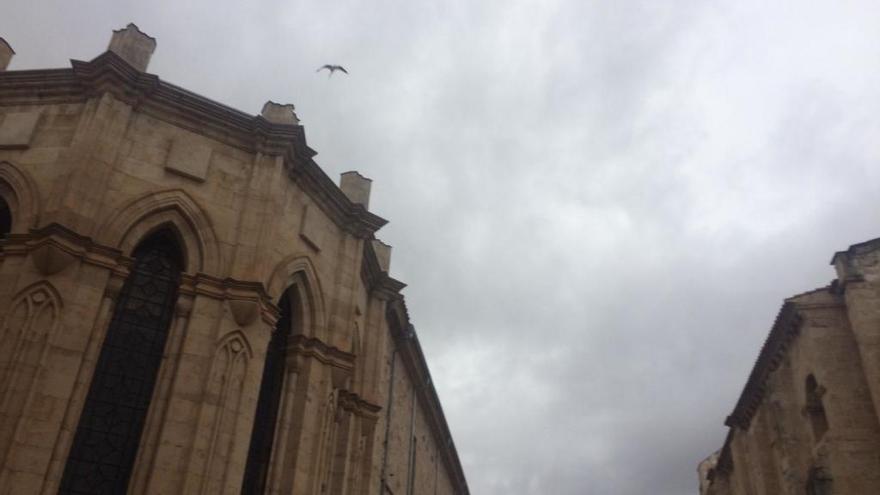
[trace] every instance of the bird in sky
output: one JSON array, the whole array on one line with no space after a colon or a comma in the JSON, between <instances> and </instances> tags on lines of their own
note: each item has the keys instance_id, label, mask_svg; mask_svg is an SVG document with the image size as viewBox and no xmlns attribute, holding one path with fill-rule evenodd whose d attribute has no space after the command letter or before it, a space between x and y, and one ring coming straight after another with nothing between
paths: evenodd
<instances>
[{"instance_id":1,"label":"bird in sky","mask_svg":"<svg viewBox=\"0 0 880 495\"><path fill-rule=\"evenodd\" d=\"M315 72L319 72L325 69L329 70L328 77L332 76L335 71L341 71L346 74L348 74L347 70L343 66L338 65L325 64Z\"/></svg>"}]
</instances>

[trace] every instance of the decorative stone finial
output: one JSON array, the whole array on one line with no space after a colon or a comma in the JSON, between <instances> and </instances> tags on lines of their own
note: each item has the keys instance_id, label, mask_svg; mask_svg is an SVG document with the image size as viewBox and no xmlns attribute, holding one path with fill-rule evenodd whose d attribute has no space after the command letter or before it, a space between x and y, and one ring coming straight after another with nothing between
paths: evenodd
<instances>
[{"instance_id":1,"label":"decorative stone finial","mask_svg":"<svg viewBox=\"0 0 880 495\"><path fill-rule=\"evenodd\" d=\"M370 192L372 180L362 176L356 171L350 171L341 174L340 188L343 192L352 202L363 205L367 209L369 205Z\"/></svg>"},{"instance_id":2,"label":"decorative stone finial","mask_svg":"<svg viewBox=\"0 0 880 495\"><path fill-rule=\"evenodd\" d=\"M5 71L15 53L11 46L0 36L0 71Z\"/></svg>"},{"instance_id":3,"label":"decorative stone finial","mask_svg":"<svg viewBox=\"0 0 880 495\"><path fill-rule=\"evenodd\" d=\"M300 121L295 113L295 108L293 104L279 104L271 101L267 101L262 110L261 115L270 122L277 124L298 125Z\"/></svg>"},{"instance_id":4,"label":"decorative stone finial","mask_svg":"<svg viewBox=\"0 0 880 495\"><path fill-rule=\"evenodd\" d=\"M156 40L144 33L133 23L129 23L125 28L113 31L108 50L114 52L139 71L145 72L149 63L151 57L156 47Z\"/></svg>"},{"instance_id":5,"label":"decorative stone finial","mask_svg":"<svg viewBox=\"0 0 880 495\"><path fill-rule=\"evenodd\" d=\"M375 253L381 269L386 272L390 271L391 253L393 247L377 239L372 239L372 246Z\"/></svg>"}]
</instances>

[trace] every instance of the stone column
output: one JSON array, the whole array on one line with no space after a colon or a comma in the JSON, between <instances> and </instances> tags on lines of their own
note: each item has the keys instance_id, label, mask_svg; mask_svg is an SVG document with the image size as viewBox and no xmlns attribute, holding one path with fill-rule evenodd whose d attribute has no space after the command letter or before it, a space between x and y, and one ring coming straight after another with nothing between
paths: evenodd
<instances>
[{"instance_id":1,"label":"stone column","mask_svg":"<svg viewBox=\"0 0 880 495\"><path fill-rule=\"evenodd\" d=\"M268 493L289 495L313 492L320 482L320 470L321 434L327 406L327 397L348 387L354 365L354 356L324 343L317 339L299 335L289 344L288 375L285 382L285 394L282 401L283 410L279 421L269 475L270 480Z\"/></svg>"},{"instance_id":2,"label":"stone column","mask_svg":"<svg viewBox=\"0 0 880 495\"><path fill-rule=\"evenodd\" d=\"M276 314L257 284L187 275L181 287L181 298L192 300L179 307L177 321L167 349L167 355L148 421L149 438L146 431L138 463L139 477L131 486L130 493L240 494L266 348Z\"/></svg>"},{"instance_id":3,"label":"stone column","mask_svg":"<svg viewBox=\"0 0 880 495\"><path fill-rule=\"evenodd\" d=\"M40 493L57 483L69 443L94 366L94 348L102 341L113 298L120 284L109 276L113 269L125 274L124 259L117 251L95 245L63 228L52 226L24 235L12 236L5 246L2 278L9 283L0 306L0 336L4 343L0 348L0 493Z\"/></svg>"},{"instance_id":4,"label":"stone column","mask_svg":"<svg viewBox=\"0 0 880 495\"><path fill-rule=\"evenodd\" d=\"M107 330L121 289L124 284L127 273L123 272L114 272L109 279L102 300L98 318L89 338L83 358L83 362L76 376L76 381L71 395L71 399L54 450L46 481L43 486L42 493L46 495L53 494L57 491L66 462L67 456L77 429L81 413Z\"/></svg>"},{"instance_id":5,"label":"stone column","mask_svg":"<svg viewBox=\"0 0 880 495\"><path fill-rule=\"evenodd\" d=\"M169 403L173 381L180 363L182 344L194 303L192 295L185 293L180 293L174 309L174 317L171 323L163 357L159 369L155 387L142 434L138 452L133 469L130 484L130 493L142 493L146 491L144 486L155 464L155 458L163 428L168 418Z\"/></svg>"}]
</instances>

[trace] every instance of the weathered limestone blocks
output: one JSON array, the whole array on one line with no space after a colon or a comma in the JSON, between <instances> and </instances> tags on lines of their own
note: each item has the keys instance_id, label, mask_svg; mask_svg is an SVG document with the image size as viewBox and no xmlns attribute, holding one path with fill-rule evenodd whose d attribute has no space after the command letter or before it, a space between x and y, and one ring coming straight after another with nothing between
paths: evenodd
<instances>
[{"instance_id":1,"label":"weathered limestone blocks","mask_svg":"<svg viewBox=\"0 0 880 495\"><path fill-rule=\"evenodd\" d=\"M391 256L392 246L391 246L379 240L375 239L371 241L381 270L385 272L390 272Z\"/></svg>"},{"instance_id":2,"label":"weathered limestone blocks","mask_svg":"<svg viewBox=\"0 0 880 495\"><path fill-rule=\"evenodd\" d=\"M113 269L125 274L127 261L116 251L95 245L87 239L60 228L51 226L30 234L11 237L3 247L4 262L0 266L0 302L0 318L5 345L0 353L0 463L0 493L39 493L41 487L54 486L56 480L52 473L59 450L69 437L65 424L71 410L75 410L81 398L83 371L88 370L94 356L92 350L108 314L107 296L112 293Z\"/></svg>"},{"instance_id":3,"label":"weathered limestone blocks","mask_svg":"<svg viewBox=\"0 0 880 495\"><path fill-rule=\"evenodd\" d=\"M7 69L10 62L15 53L14 51L7 41L0 36L0 71L4 71Z\"/></svg>"},{"instance_id":4,"label":"weathered limestone blocks","mask_svg":"<svg viewBox=\"0 0 880 495\"><path fill-rule=\"evenodd\" d=\"M293 106L267 102L259 116L246 115L144 73L157 43L131 25L113 33L108 54L63 71L0 72L0 193L12 214L11 234L0 246L0 332L9 346L0 347L0 493L58 493L76 437L103 345L117 310L131 309L120 294L133 269L137 248L160 232L179 254L179 285L163 311L170 323L128 485L128 493L240 493L247 465L270 339L278 324L282 294L295 293L283 358L277 429L266 474L267 493L381 494L387 486L403 493L467 494L467 486L414 332L398 330L411 328L400 291L405 285L389 276L391 248L374 237L385 220L368 211L371 181L354 172L343 174L339 187L313 161Z\"/></svg>"},{"instance_id":5,"label":"weathered limestone blocks","mask_svg":"<svg viewBox=\"0 0 880 495\"><path fill-rule=\"evenodd\" d=\"M120 56L133 67L142 72L146 72L151 57L156 47L156 40L140 31L136 25L129 23L126 28L114 31L107 50L114 52Z\"/></svg>"},{"instance_id":6,"label":"weathered limestone blocks","mask_svg":"<svg viewBox=\"0 0 880 495\"><path fill-rule=\"evenodd\" d=\"M341 174L340 183L340 188L347 197L354 203L362 205L364 208L369 209L369 203L372 180L364 177L356 171L350 171Z\"/></svg>"},{"instance_id":7,"label":"weathered limestone blocks","mask_svg":"<svg viewBox=\"0 0 880 495\"><path fill-rule=\"evenodd\" d=\"M40 111L29 111L25 112L13 112L7 113L1 116L0 127L0 149L26 149L30 146L40 115Z\"/></svg>"},{"instance_id":8,"label":"weathered limestone blocks","mask_svg":"<svg viewBox=\"0 0 880 495\"><path fill-rule=\"evenodd\" d=\"M839 277L830 286L794 296L786 301L762 349L742 394L726 423L731 428L716 461L710 460L700 466L701 493L711 495L830 493L841 494L880 493L880 418L877 398L880 393L880 266L880 241L875 240L853 246L846 251L837 253L832 261Z\"/></svg>"},{"instance_id":9,"label":"weathered limestone blocks","mask_svg":"<svg viewBox=\"0 0 880 495\"><path fill-rule=\"evenodd\" d=\"M293 104L279 104L268 100L264 105L261 114L263 118L272 123L286 125L299 125L299 120L295 112L295 108Z\"/></svg>"}]
</instances>

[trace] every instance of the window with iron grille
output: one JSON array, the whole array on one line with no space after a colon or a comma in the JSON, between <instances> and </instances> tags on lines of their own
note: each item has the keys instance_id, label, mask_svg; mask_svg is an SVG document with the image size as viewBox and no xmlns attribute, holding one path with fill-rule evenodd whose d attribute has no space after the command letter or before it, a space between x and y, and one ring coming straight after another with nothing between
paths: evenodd
<instances>
[{"instance_id":1,"label":"window with iron grille","mask_svg":"<svg viewBox=\"0 0 880 495\"><path fill-rule=\"evenodd\" d=\"M62 478L59 495L105 495L126 493L173 315L182 267L181 252L174 236L169 231L160 231L142 242L133 253L135 260L131 273L121 289L94 372Z\"/></svg>"}]
</instances>

